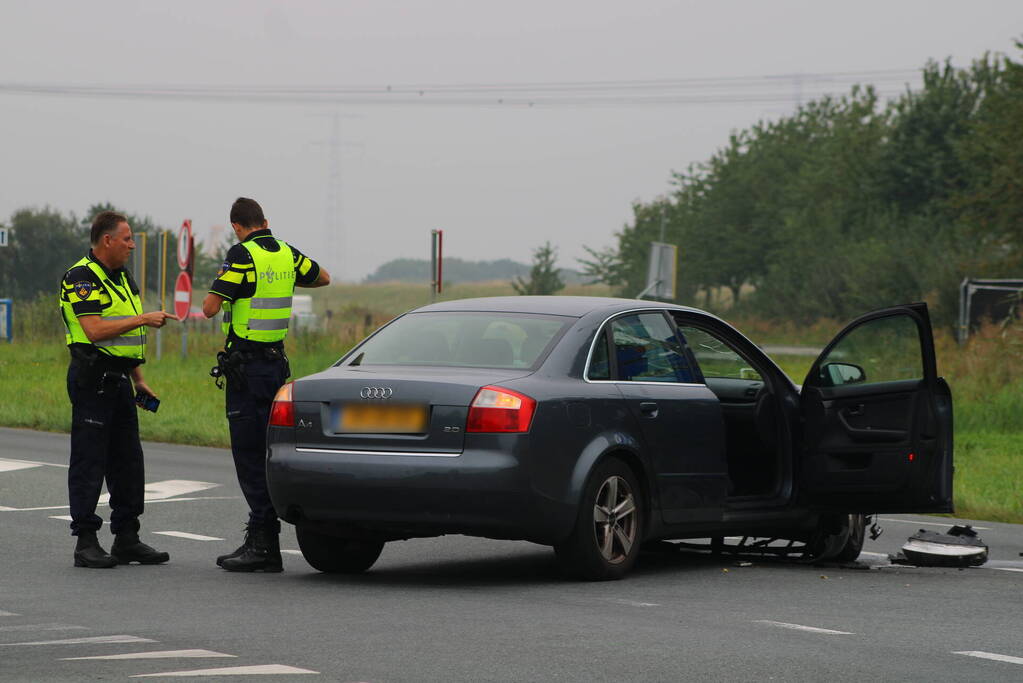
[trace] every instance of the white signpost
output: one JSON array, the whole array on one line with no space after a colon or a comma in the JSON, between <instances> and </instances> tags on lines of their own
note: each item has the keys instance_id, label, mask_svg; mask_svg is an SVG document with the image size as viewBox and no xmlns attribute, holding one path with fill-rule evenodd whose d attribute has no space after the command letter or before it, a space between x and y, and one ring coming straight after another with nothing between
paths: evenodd
<instances>
[{"instance_id":1,"label":"white signpost","mask_svg":"<svg viewBox=\"0 0 1023 683\"><path fill-rule=\"evenodd\" d=\"M646 296L657 299L666 300L671 300L675 299L676 280L677 246L661 242L651 242L648 266L647 287L635 297L640 300Z\"/></svg>"}]
</instances>

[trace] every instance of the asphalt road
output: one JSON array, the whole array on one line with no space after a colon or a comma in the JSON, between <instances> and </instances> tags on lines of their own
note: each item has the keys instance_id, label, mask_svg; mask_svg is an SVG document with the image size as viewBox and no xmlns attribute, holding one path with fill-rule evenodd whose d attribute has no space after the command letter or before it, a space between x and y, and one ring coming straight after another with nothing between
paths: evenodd
<instances>
[{"instance_id":1,"label":"asphalt road","mask_svg":"<svg viewBox=\"0 0 1023 683\"><path fill-rule=\"evenodd\" d=\"M317 573L297 554L286 554L284 574L230 574L214 566L214 557L238 545L245 516L227 450L145 444L150 498L143 520L143 540L172 554L167 566L74 569L66 519L67 436L0 428L0 681L123 680L138 676L235 680L259 673L259 680L401 681L870 681L1023 681L1023 526L975 522L993 557L984 567L963 570L891 566L886 559L919 527L941 530L950 519L885 515L883 537L867 543L864 570L758 561L743 567L737 560L684 553L646 554L634 574L622 582L576 584L558 576L551 549L530 544L455 537L389 543L377 565L363 577L336 577ZM289 526L281 537L284 549L298 548Z\"/></svg>"}]
</instances>

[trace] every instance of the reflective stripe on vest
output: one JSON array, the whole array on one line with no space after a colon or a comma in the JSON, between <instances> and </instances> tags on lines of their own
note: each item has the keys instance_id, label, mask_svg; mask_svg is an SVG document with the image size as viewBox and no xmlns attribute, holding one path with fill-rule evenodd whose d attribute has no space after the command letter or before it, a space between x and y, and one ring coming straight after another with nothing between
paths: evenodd
<instances>
[{"instance_id":1,"label":"reflective stripe on vest","mask_svg":"<svg viewBox=\"0 0 1023 683\"><path fill-rule=\"evenodd\" d=\"M133 359L144 360L146 339L145 326L138 326L114 338L93 342L88 338L74 312L72 302L63 300L63 290L64 286L62 281L62 291L59 301L66 327L66 341L68 345L75 343L89 344L99 349L107 355ZM108 292L111 302L106 309L101 310L100 315L103 320L121 320L133 318L142 313L143 309L139 295L131 291L126 275L122 273L119 283L112 283L100 264L85 257L71 267L86 266L112 291Z\"/></svg>"},{"instance_id":2,"label":"reflective stripe on vest","mask_svg":"<svg viewBox=\"0 0 1023 683\"><path fill-rule=\"evenodd\" d=\"M264 342L282 341L286 336L290 320L295 279L294 255L290 247L284 241L276 240L280 248L277 252L268 252L253 240L241 243L252 256L256 289L253 297L237 299L233 302L225 302L222 327L226 335L232 329L237 337L253 341Z\"/></svg>"}]
</instances>

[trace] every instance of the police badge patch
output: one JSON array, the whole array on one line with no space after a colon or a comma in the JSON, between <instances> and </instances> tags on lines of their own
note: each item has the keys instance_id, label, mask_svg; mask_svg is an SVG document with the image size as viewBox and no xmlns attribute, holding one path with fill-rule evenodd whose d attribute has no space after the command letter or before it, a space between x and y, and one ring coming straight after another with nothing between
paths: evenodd
<instances>
[{"instance_id":1,"label":"police badge patch","mask_svg":"<svg viewBox=\"0 0 1023 683\"><path fill-rule=\"evenodd\" d=\"M83 300L87 298L91 294L93 287L93 283L90 281L81 281L74 284L74 290L78 297Z\"/></svg>"},{"instance_id":2,"label":"police badge patch","mask_svg":"<svg viewBox=\"0 0 1023 683\"><path fill-rule=\"evenodd\" d=\"M224 261L221 266L216 275L216 277L220 277L229 270L231 265L229 261Z\"/></svg>"}]
</instances>

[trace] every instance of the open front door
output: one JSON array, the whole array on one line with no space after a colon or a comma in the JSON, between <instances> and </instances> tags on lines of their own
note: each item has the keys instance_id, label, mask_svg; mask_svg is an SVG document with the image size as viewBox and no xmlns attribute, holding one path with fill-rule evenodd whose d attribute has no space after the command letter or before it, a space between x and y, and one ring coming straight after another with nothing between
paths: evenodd
<instances>
[{"instance_id":1,"label":"open front door","mask_svg":"<svg viewBox=\"0 0 1023 683\"><path fill-rule=\"evenodd\" d=\"M805 426L800 478L800 499L814 507L844 512L952 512L952 402L949 386L937 376L932 332L926 304L918 303L875 311L852 322L824 350L809 371L801 390L801 407Z\"/></svg>"}]
</instances>

